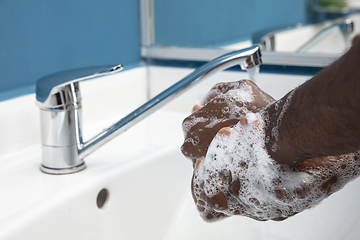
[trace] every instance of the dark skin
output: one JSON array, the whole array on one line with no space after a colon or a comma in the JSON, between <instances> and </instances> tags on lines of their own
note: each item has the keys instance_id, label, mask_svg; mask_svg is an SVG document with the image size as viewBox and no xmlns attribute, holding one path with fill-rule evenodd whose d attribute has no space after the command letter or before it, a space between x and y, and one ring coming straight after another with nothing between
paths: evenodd
<instances>
[{"instance_id":1,"label":"dark skin","mask_svg":"<svg viewBox=\"0 0 360 240\"><path fill-rule=\"evenodd\" d=\"M360 34L359 34L355 36L354 37L352 40L352 45L353 45L358 41L360 40Z\"/></svg>"},{"instance_id":2,"label":"dark skin","mask_svg":"<svg viewBox=\"0 0 360 240\"><path fill-rule=\"evenodd\" d=\"M320 72L310 80L306 82L295 90L291 98L291 102L287 109L284 113L279 128L279 138L277 142L271 131L276 125L287 98L291 93L278 101L279 105L276 111L276 104L269 105L265 110L268 114L270 118L266 126L266 135L270 137L270 141L266 145L269 155L280 163L294 166L303 161L308 159L329 156L335 156L358 151L360 148L360 128L358 122L360 115L360 42L358 41L345 55L331 65ZM275 151L271 150L275 142L279 148Z\"/></svg>"},{"instance_id":3,"label":"dark skin","mask_svg":"<svg viewBox=\"0 0 360 240\"><path fill-rule=\"evenodd\" d=\"M294 167L293 171L310 173L315 176L322 172L322 177L310 184L303 184L296 193L276 191L273 193L280 199L289 194L305 195L311 189L315 188L320 189L318 198L325 198L342 187L348 181L355 178L359 175L359 165L358 157L360 130L357 126L356 118L359 112L359 86L355 79L360 79L359 71L354 70L359 65L360 41L349 52L331 66L325 69L312 79L301 86L294 92L287 110L282 115L282 119L278 129L279 139L271 135L271 130L278 122L279 117L286 102L288 95L276 102L267 95L266 99L258 100L264 96L259 89L253 86L254 101L246 103L236 103L245 106L248 111L257 111L261 109L269 116L269 120L263 126L270 139L266 146L270 155L280 163ZM224 178L227 183L227 190L210 199L203 193L200 197L194 198L201 213L205 203L213 209L211 213L203 218L210 220L228 217L220 211L227 207L228 203L234 199L241 189L241 182L234 177ZM204 135L200 132L195 132L198 126L194 125L188 132L194 132L202 139L207 139L209 144L216 134L230 135L232 125L242 120L243 125L248 124L245 117L236 117L232 119L223 115L224 121L220 121ZM195 106L193 110L199 110L183 121L189 121L191 116L200 117L206 117L210 114L217 114L221 118L220 112L222 107L213 102L218 96L211 96L205 106ZM191 146L185 142L182 148L183 153L196 162L195 169L201 164L207 151L208 143L202 145L200 150L195 146ZM247 216L259 220L241 210L233 214ZM335 73L340 69L353 69L353 72ZM281 217L271 220L282 220L297 213L296 212L285 217ZM278 145L276 151L271 150L275 141ZM237 202L243 209L247 207L243 203ZM333 96L341 96L340 101ZM345 155L352 152L357 152L352 155ZM226 90L220 93L226 95ZM191 134L187 133L187 137L191 137ZM273 103L268 105L267 100ZM258 121L255 125L261 125ZM350 177L345 179L345 175Z\"/></svg>"}]
</instances>

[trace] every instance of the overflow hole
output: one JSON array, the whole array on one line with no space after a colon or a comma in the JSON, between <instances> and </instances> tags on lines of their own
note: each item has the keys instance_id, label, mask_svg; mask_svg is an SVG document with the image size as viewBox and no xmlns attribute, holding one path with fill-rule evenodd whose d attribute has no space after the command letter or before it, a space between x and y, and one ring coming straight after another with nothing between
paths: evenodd
<instances>
[{"instance_id":1,"label":"overflow hole","mask_svg":"<svg viewBox=\"0 0 360 240\"><path fill-rule=\"evenodd\" d=\"M99 209L103 208L105 204L108 200L109 195L109 191L107 189L103 189L98 193L97 197L96 202Z\"/></svg>"}]
</instances>

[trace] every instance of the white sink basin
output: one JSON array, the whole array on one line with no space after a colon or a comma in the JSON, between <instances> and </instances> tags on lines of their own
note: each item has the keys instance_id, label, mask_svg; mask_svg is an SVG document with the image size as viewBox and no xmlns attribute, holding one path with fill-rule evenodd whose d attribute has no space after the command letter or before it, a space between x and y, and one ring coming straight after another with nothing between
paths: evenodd
<instances>
[{"instance_id":1,"label":"white sink basin","mask_svg":"<svg viewBox=\"0 0 360 240\"><path fill-rule=\"evenodd\" d=\"M211 224L203 222L199 216L191 198L190 185L192 170L192 163L182 156L179 149L183 139L181 128L181 122L193 104L198 93L205 93L214 83L225 79L231 81L248 77L245 73L228 71L216 75L204 84L200 84L177 100L134 127L85 159L88 168L76 174L59 176L49 175L40 172L40 149L38 113L33 95L23 97L0 103L3 110L0 120L0 132L13 133L5 140L0 138L0 187L1 191L0 206L0 239L167 239L307 239L357 239L360 234L359 222L360 181L354 181L339 192L333 195L316 208L304 212L282 222L259 222L239 216ZM165 87L189 73L192 69L154 67L140 67L100 81L96 80L83 82L81 86L83 95L85 140L110 124L146 100L146 79L150 81L150 95L154 95ZM258 82L261 87L277 98L282 96L290 89L309 78L308 76L275 75L262 74ZM103 189L107 189L108 197L103 206L99 208L97 202L97 195ZM109 106L101 106L102 101L109 103Z\"/></svg>"}]
</instances>

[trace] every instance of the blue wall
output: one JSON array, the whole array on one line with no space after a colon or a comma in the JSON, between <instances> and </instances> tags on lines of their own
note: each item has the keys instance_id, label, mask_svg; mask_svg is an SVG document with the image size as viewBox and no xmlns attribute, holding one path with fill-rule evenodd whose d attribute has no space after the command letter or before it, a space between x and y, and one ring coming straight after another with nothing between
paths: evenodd
<instances>
[{"instance_id":1,"label":"blue wall","mask_svg":"<svg viewBox=\"0 0 360 240\"><path fill-rule=\"evenodd\" d=\"M81 67L121 63L126 66L136 64L140 62L139 4L137 0L0 0L0 100L34 91L34 85L40 77L54 72Z\"/></svg>"},{"instance_id":2,"label":"blue wall","mask_svg":"<svg viewBox=\"0 0 360 240\"><path fill-rule=\"evenodd\" d=\"M156 44L161 45L191 46L198 47L207 47L216 46L222 43L232 43L239 41L248 40L252 38L252 34L265 29L282 28L300 23L306 24L321 21L339 16L329 14L315 13L309 10L307 4L308 0L211 0L154 0Z\"/></svg>"}]
</instances>

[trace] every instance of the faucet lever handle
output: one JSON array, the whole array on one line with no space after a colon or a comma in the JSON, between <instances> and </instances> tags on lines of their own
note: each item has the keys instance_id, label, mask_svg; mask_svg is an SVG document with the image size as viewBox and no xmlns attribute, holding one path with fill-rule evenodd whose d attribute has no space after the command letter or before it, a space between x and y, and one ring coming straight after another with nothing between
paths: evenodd
<instances>
[{"instance_id":1,"label":"faucet lever handle","mask_svg":"<svg viewBox=\"0 0 360 240\"><path fill-rule=\"evenodd\" d=\"M45 105L48 99L53 95L61 91L68 86L74 83L85 80L92 79L103 76L119 72L123 69L123 65L117 65L115 66L102 66L82 68L65 71L55 73L51 74L39 79L36 84L36 97L37 101L40 106Z\"/></svg>"}]
</instances>

